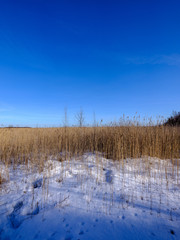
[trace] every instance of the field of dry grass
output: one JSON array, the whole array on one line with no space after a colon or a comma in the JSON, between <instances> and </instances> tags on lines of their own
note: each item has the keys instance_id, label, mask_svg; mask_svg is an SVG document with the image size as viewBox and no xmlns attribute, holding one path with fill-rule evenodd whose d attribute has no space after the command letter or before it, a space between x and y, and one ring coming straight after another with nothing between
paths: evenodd
<instances>
[{"instance_id":1,"label":"field of dry grass","mask_svg":"<svg viewBox=\"0 0 180 240\"><path fill-rule=\"evenodd\" d=\"M87 152L100 153L106 158L116 160L121 160L127 158L137 158L143 156L157 157L163 159L174 159L179 158L180 144L180 127L158 126L104 126L100 127L73 127L51 128L0 128L0 161L4 163L7 166L18 163L27 164L30 162L37 165L41 169L43 166L46 159L50 156L56 157L61 161L69 159L73 156L80 156Z\"/></svg>"}]
</instances>

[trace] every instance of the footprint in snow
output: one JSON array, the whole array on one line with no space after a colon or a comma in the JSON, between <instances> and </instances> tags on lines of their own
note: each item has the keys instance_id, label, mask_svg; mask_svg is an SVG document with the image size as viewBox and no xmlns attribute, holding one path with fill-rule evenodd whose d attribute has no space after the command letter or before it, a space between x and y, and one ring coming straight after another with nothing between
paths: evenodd
<instances>
[{"instance_id":1,"label":"footprint in snow","mask_svg":"<svg viewBox=\"0 0 180 240\"><path fill-rule=\"evenodd\" d=\"M58 233L56 231L52 233L50 237L51 238L46 239L49 240L54 240L55 239L55 235Z\"/></svg>"},{"instance_id":2,"label":"footprint in snow","mask_svg":"<svg viewBox=\"0 0 180 240\"><path fill-rule=\"evenodd\" d=\"M36 233L34 237L34 239L38 239L39 235L39 233Z\"/></svg>"},{"instance_id":3,"label":"footprint in snow","mask_svg":"<svg viewBox=\"0 0 180 240\"><path fill-rule=\"evenodd\" d=\"M33 182L33 187L36 188L40 188L42 185L42 179L37 179L37 180Z\"/></svg>"},{"instance_id":4,"label":"footprint in snow","mask_svg":"<svg viewBox=\"0 0 180 240\"><path fill-rule=\"evenodd\" d=\"M107 170L105 174L106 182L112 184L113 182L113 171L111 170Z\"/></svg>"},{"instance_id":5,"label":"footprint in snow","mask_svg":"<svg viewBox=\"0 0 180 240\"><path fill-rule=\"evenodd\" d=\"M80 231L79 234L79 235L83 235L84 233L84 231Z\"/></svg>"},{"instance_id":6,"label":"footprint in snow","mask_svg":"<svg viewBox=\"0 0 180 240\"><path fill-rule=\"evenodd\" d=\"M13 213L12 213L8 216L11 224L11 227L14 229L18 228L21 224L23 220L17 216Z\"/></svg>"},{"instance_id":7,"label":"footprint in snow","mask_svg":"<svg viewBox=\"0 0 180 240\"><path fill-rule=\"evenodd\" d=\"M55 231L56 232L52 233L51 237L54 237L57 232Z\"/></svg>"},{"instance_id":8,"label":"footprint in snow","mask_svg":"<svg viewBox=\"0 0 180 240\"><path fill-rule=\"evenodd\" d=\"M23 205L23 201L19 201L14 207L14 209L10 215L8 217L11 224L12 228L16 229L17 228L20 226L23 220L23 218L24 217L20 216L20 211Z\"/></svg>"},{"instance_id":9,"label":"footprint in snow","mask_svg":"<svg viewBox=\"0 0 180 240\"><path fill-rule=\"evenodd\" d=\"M72 236L69 236L65 237L65 240L72 240L73 237Z\"/></svg>"}]
</instances>

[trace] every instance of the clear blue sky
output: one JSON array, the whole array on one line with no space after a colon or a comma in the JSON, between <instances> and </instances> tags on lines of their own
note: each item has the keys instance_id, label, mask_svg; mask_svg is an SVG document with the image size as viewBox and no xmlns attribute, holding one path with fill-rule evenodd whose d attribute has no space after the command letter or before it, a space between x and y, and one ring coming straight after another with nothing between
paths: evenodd
<instances>
[{"instance_id":1,"label":"clear blue sky","mask_svg":"<svg viewBox=\"0 0 180 240\"><path fill-rule=\"evenodd\" d=\"M74 114L82 107L86 117L86 122L92 122L94 111L99 122L101 118L106 122L112 120L118 120L123 114L132 116L137 112L142 116L153 116L162 115L167 118L173 110L180 111L180 1L137 0L111 1L91 1L25 0L0 0L0 124L31 125L39 124L48 126L62 123L65 107L67 108L69 124L75 124Z\"/></svg>"}]
</instances>

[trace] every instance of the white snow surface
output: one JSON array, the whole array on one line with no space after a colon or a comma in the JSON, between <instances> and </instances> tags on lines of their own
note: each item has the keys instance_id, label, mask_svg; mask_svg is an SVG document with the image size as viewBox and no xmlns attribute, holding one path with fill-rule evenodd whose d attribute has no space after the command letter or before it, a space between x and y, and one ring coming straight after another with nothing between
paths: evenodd
<instances>
[{"instance_id":1,"label":"white snow surface","mask_svg":"<svg viewBox=\"0 0 180 240\"><path fill-rule=\"evenodd\" d=\"M11 165L7 170L3 164L0 165L1 171L7 179L0 187L0 239L4 240L13 239L51 239L66 240L91 239L121 239L125 240L142 239L180 239L180 186L179 177L180 172L177 166L172 164L171 160L162 160L150 157L135 159L127 159L119 162L105 159L100 155L95 155L88 153L77 159L73 159L60 162L54 158L50 158L45 164L43 172L39 173L35 167L20 165L15 168Z\"/></svg>"}]
</instances>

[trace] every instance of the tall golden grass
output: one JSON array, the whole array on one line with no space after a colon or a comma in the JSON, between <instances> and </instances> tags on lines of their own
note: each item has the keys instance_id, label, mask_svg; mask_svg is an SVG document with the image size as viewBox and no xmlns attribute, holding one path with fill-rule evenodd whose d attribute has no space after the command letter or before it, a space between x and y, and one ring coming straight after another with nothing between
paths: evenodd
<instances>
[{"instance_id":1,"label":"tall golden grass","mask_svg":"<svg viewBox=\"0 0 180 240\"><path fill-rule=\"evenodd\" d=\"M21 163L26 164L30 162L42 167L46 159L50 156L56 157L61 161L62 161L73 156L80 156L86 152L101 153L106 158L117 160L128 158L137 158L143 156L157 157L163 159L172 159L179 158L180 150L180 127L174 127L164 126L112 126L90 127L72 127L50 128L0 128L0 161L7 165Z\"/></svg>"}]
</instances>

